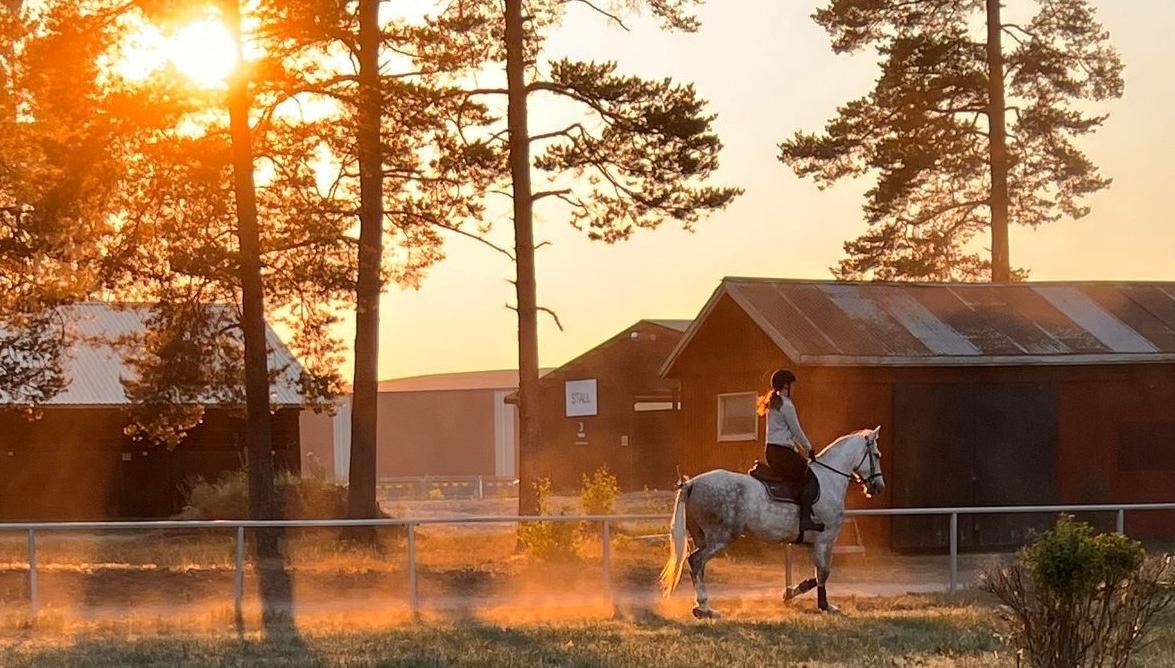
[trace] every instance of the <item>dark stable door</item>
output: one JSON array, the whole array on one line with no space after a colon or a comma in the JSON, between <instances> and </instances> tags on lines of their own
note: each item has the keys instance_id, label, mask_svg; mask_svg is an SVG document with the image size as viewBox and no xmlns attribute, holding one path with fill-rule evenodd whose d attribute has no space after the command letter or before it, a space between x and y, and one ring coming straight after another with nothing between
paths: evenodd
<instances>
[{"instance_id":1,"label":"dark stable door","mask_svg":"<svg viewBox=\"0 0 1175 668\"><path fill-rule=\"evenodd\" d=\"M894 458L894 505L901 507L1032 505L1056 502L1056 392L1052 386L1029 384L898 384L894 391L895 451ZM969 549L1016 547L1025 543L1031 531L1048 525L1048 515L959 515L959 547ZM894 517L892 543L899 550L943 549L949 545L949 517Z\"/></svg>"},{"instance_id":2,"label":"dark stable door","mask_svg":"<svg viewBox=\"0 0 1175 668\"><path fill-rule=\"evenodd\" d=\"M970 506L973 502L972 459L971 448L966 436L970 426L964 424L965 414L958 411L953 386L941 385L897 385L894 389L894 458L892 479L886 482L893 486L893 504L898 507L931 507ZM901 516L892 518L892 546L898 550L927 550L947 547L949 543L949 516ZM969 535L970 518L962 515L959 519L962 537Z\"/></svg>"},{"instance_id":3,"label":"dark stable door","mask_svg":"<svg viewBox=\"0 0 1175 668\"><path fill-rule=\"evenodd\" d=\"M672 489L677 479L677 447L681 430L681 412L677 410L633 412L633 433L630 441L634 474L634 488L644 487L661 490Z\"/></svg>"},{"instance_id":4,"label":"dark stable door","mask_svg":"<svg viewBox=\"0 0 1175 668\"><path fill-rule=\"evenodd\" d=\"M985 506L1054 504L1058 502L1057 465L1057 402L1055 389L1051 386L1023 384L1019 385L984 386L974 395L976 424L973 457L975 505ZM975 515L971 528L974 546L981 548L1000 548L1021 546L1030 540L1032 532L1047 529L1054 519L1053 513L1039 514Z\"/></svg>"},{"instance_id":5,"label":"dark stable door","mask_svg":"<svg viewBox=\"0 0 1175 668\"><path fill-rule=\"evenodd\" d=\"M133 451L122 454L122 495L119 516L129 519L146 519L165 518L180 510L180 492L172 473L174 453L163 446L157 446L146 450Z\"/></svg>"}]
</instances>

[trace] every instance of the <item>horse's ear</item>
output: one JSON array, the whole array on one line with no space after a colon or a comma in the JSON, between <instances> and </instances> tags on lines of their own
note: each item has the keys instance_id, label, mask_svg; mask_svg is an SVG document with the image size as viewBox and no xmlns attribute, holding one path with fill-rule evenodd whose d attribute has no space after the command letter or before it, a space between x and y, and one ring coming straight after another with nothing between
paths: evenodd
<instances>
[{"instance_id":1,"label":"horse's ear","mask_svg":"<svg viewBox=\"0 0 1175 668\"><path fill-rule=\"evenodd\" d=\"M878 425L872 431L872 435L876 438L879 434L881 427L882 426Z\"/></svg>"}]
</instances>

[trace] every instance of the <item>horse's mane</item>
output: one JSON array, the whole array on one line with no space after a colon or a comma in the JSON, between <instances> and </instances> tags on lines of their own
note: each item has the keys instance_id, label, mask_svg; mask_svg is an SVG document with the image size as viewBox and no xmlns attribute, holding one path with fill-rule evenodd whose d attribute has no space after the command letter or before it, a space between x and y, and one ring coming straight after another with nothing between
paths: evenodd
<instances>
[{"instance_id":1,"label":"horse's mane","mask_svg":"<svg viewBox=\"0 0 1175 668\"><path fill-rule=\"evenodd\" d=\"M831 443L817 453L818 457L824 454L824 452L831 449L843 441L854 437L858 437L866 438L874 430L867 428L863 428L838 437Z\"/></svg>"}]
</instances>

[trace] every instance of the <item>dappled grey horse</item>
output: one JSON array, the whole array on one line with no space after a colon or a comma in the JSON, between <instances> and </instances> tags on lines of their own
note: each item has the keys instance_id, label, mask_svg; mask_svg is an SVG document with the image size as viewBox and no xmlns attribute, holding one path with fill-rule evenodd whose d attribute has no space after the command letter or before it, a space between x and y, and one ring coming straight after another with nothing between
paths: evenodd
<instances>
[{"instance_id":1,"label":"dappled grey horse","mask_svg":"<svg viewBox=\"0 0 1175 668\"><path fill-rule=\"evenodd\" d=\"M706 563L741 535L753 536L768 542L792 541L797 538L799 521L797 504L771 500L763 484L749 475L725 470L713 470L679 483L671 527L671 553L659 579L663 592L668 597L678 585L688 557L697 603L692 613L699 618L717 617L718 613L709 607L704 578ZM826 526L823 532L805 531L804 542L811 543L816 576L784 594L790 599L817 587L819 609L834 613L837 609L828 603L825 586L829 576L832 548L843 525L846 494L851 481L861 482L869 496L881 493L885 485L880 466L880 454L877 443L880 427L858 431L838 438L818 455L812 467L820 486L820 496L813 508L815 518ZM685 548L687 528L694 548L687 556Z\"/></svg>"}]
</instances>

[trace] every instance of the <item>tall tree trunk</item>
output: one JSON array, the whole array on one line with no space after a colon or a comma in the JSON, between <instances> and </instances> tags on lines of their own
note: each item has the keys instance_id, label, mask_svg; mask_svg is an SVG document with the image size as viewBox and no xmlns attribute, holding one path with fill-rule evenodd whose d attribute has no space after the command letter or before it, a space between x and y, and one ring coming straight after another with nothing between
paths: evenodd
<instances>
[{"instance_id":1,"label":"tall tree trunk","mask_svg":"<svg viewBox=\"0 0 1175 668\"><path fill-rule=\"evenodd\" d=\"M360 173L360 229L356 302L356 323L348 503L349 517L368 518L377 516L377 503L375 495L377 452L376 445L377 421L379 305L382 284L381 277L383 219L383 185L381 132L381 83L379 73L380 32L378 22L379 0L362 0L358 3L359 23L359 89L357 142Z\"/></svg>"},{"instance_id":2,"label":"tall tree trunk","mask_svg":"<svg viewBox=\"0 0 1175 668\"><path fill-rule=\"evenodd\" d=\"M537 305L530 169L525 50L525 32L522 0L505 0L505 29L508 102L509 161L513 187L513 207L515 240L518 335L520 444L519 449L519 515L538 514L537 494L533 486L535 456L541 444L537 411L539 371L538 364Z\"/></svg>"},{"instance_id":3,"label":"tall tree trunk","mask_svg":"<svg viewBox=\"0 0 1175 668\"><path fill-rule=\"evenodd\" d=\"M237 231L239 242L238 270L242 293L242 325L245 353L246 401L246 439L250 508L253 519L270 519L276 516L266 333L258 221L256 204L249 114L252 102L248 78L242 68L230 78L228 95L234 192L237 210ZM228 26L235 36L238 62L243 62L241 43L239 5L233 0L225 3ZM276 540L271 532L259 532L258 548L259 556L268 557L277 555Z\"/></svg>"},{"instance_id":4,"label":"tall tree trunk","mask_svg":"<svg viewBox=\"0 0 1175 668\"><path fill-rule=\"evenodd\" d=\"M1005 102L1004 63L1001 40L1002 28L1000 12L1000 0L986 0L987 20L988 104L987 114L989 121L989 162L991 174L991 190L990 195L992 258L992 282L999 283L1009 282L1011 278L1008 230L1009 222L1008 165L1005 122L1006 106Z\"/></svg>"},{"instance_id":5,"label":"tall tree trunk","mask_svg":"<svg viewBox=\"0 0 1175 668\"><path fill-rule=\"evenodd\" d=\"M229 80L228 100L234 192L237 209L237 231L239 243L238 270L242 293L242 327L244 344L246 393L246 442L250 514L253 519L278 519L276 498L269 395L268 357L258 218L256 204L251 130L249 116L252 100L246 68L240 65ZM291 582L280 559L279 542L281 531L276 529L259 529L254 533L263 623L266 629L276 631L286 618L282 611L292 598ZM244 64L239 6L237 0L225 2L227 24L234 37L237 63ZM237 618L238 628L243 628L244 620Z\"/></svg>"},{"instance_id":6,"label":"tall tree trunk","mask_svg":"<svg viewBox=\"0 0 1175 668\"><path fill-rule=\"evenodd\" d=\"M15 40L10 40L5 36L0 44L0 58L3 69L0 69L0 74L3 78L0 83L3 87L0 91L0 117L3 121L15 123L18 119L17 111L16 72L17 44ZM14 22L19 21L23 0L3 0L4 6Z\"/></svg>"}]
</instances>

